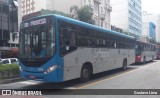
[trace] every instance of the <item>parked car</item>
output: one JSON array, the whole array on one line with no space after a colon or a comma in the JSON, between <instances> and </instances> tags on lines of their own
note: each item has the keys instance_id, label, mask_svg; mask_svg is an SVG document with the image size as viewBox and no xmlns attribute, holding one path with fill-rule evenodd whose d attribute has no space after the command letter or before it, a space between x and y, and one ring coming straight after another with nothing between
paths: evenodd
<instances>
[{"instance_id":1,"label":"parked car","mask_svg":"<svg viewBox=\"0 0 160 98\"><path fill-rule=\"evenodd\" d=\"M8 58L4 59L0 59L0 64L18 64L18 59L16 58Z\"/></svg>"}]
</instances>

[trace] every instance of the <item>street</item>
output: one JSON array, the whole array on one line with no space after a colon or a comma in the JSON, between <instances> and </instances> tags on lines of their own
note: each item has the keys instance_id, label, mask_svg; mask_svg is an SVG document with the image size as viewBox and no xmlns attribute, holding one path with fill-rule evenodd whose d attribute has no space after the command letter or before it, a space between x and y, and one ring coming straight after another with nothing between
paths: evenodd
<instances>
[{"instance_id":1,"label":"street","mask_svg":"<svg viewBox=\"0 0 160 98\"><path fill-rule=\"evenodd\" d=\"M160 61L156 60L155 61L146 63L147 64L137 64L129 65L127 70L126 71L122 71L119 69L114 70L105 72L98 74L94 75L90 81L86 83L80 83L78 78L74 80L63 82L65 83L45 83L37 81L34 81L30 80L13 83L0 85L0 89L65 89L63 88L68 89L159 89L160 87L160 77L159 79L160 73ZM56 95L52 96L54 95L50 96L43 96L46 98L50 97L52 98ZM122 96L122 98L128 98L129 96ZM61 98L65 97L66 98L68 96L62 95ZM139 98L143 97L148 98L145 96L138 96ZM115 98L117 97L111 96L109 97L113 98L111 97ZM157 96L155 96L151 98L157 98ZM129 97L131 98L134 96L131 96ZM70 98L69 95L68 98ZM83 96L79 97L81 98Z\"/></svg>"}]
</instances>

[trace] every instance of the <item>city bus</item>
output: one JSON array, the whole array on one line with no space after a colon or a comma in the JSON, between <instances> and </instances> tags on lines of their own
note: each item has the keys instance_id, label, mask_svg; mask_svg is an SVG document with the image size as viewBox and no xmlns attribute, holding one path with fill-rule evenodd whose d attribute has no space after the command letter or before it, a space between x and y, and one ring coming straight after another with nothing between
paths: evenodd
<instances>
[{"instance_id":1,"label":"city bus","mask_svg":"<svg viewBox=\"0 0 160 98\"><path fill-rule=\"evenodd\" d=\"M109 30L93 25L66 17L58 15L46 15L44 16L40 16L32 18L22 22L21 25L19 46L20 50L19 56L20 68L20 73L23 78L31 80L35 80L49 82L62 82L73 79L79 78L82 82L86 82L90 79L91 75L109 70L118 68L122 68L123 70L127 69L127 65L131 64L135 62L135 38L124 34Z\"/></svg>"},{"instance_id":2,"label":"city bus","mask_svg":"<svg viewBox=\"0 0 160 98\"><path fill-rule=\"evenodd\" d=\"M157 58L155 59L160 59L160 45L156 45L156 50Z\"/></svg>"},{"instance_id":3,"label":"city bus","mask_svg":"<svg viewBox=\"0 0 160 98\"><path fill-rule=\"evenodd\" d=\"M152 60L156 59L156 45L154 44L144 42L140 41L136 41L136 57L135 62L138 63L146 63L148 61L154 61Z\"/></svg>"}]
</instances>

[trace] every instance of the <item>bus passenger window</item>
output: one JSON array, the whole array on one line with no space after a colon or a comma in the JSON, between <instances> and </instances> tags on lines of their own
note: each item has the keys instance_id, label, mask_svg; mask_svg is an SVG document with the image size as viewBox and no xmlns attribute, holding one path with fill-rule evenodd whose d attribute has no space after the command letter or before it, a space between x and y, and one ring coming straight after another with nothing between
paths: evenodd
<instances>
[{"instance_id":1,"label":"bus passenger window","mask_svg":"<svg viewBox=\"0 0 160 98\"><path fill-rule=\"evenodd\" d=\"M63 28L62 27L61 31L60 35L61 33L60 38L61 38L60 47L61 54L64 55L76 49L76 42L75 31L69 28Z\"/></svg>"},{"instance_id":2,"label":"bus passenger window","mask_svg":"<svg viewBox=\"0 0 160 98\"><path fill-rule=\"evenodd\" d=\"M116 43L114 43L114 48L116 48Z\"/></svg>"}]
</instances>

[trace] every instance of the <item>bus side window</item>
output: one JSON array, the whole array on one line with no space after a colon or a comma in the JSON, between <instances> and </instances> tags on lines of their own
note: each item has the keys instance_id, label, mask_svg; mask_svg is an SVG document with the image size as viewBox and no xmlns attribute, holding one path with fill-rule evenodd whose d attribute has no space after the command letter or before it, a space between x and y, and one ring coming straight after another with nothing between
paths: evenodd
<instances>
[{"instance_id":1,"label":"bus side window","mask_svg":"<svg viewBox=\"0 0 160 98\"><path fill-rule=\"evenodd\" d=\"M146 50L143 48L146 48L142 45L140 45L140 50L142 51Z\"/></svg>"},{"instance_id":2,"label":"bus side window","mask_svg":"<svg viewBox=\"0 0 160 98\"><path fill-rule=\"evenodd\" d=\"M75 30L69 29L68 29L67 33L68 31L68 36L70 36L68 40L68 42L66 42L66 46L68 43L68 45L70 49L68 50L73 51L76 47L76 33L75 35L76 31Z\"/></svg>"},{"instance_id":3,"label":"bus side window","mask_svg":"<svg viewBox=\"0 0 160 98\"><path fill-rule=\"evenodd\" d=\"M76 31L69 28L63 28L62 30L61 28L61 32L60 35L61 33L60 38L60 50L62 55L65 55L70 52L76 49L76 33L75 35Z\"/></svg>"},{"instance_id":4,"label":"bus side window","mask_svg":"<svg viewBox=\"0 0 160 98\"><path fill-rule=\"evenodd\" d=\"M118 48L117 47L116 41L114 44L114 48Z\"/></svg>"},{"instance_id":5,"label":"bus side window","mask_svg":"<svg viewBox=\"0 0 160 98\"><path fill-rule=\"evenodd\" d=\"M78 35L77 39L78 37L78 41L77 45L80 47L95 47L95 40L96 42L95 37L93 30L92 29L88 29L84 27L78 27L78 32L77 37Z\"/></svg>"}]
</instances>

